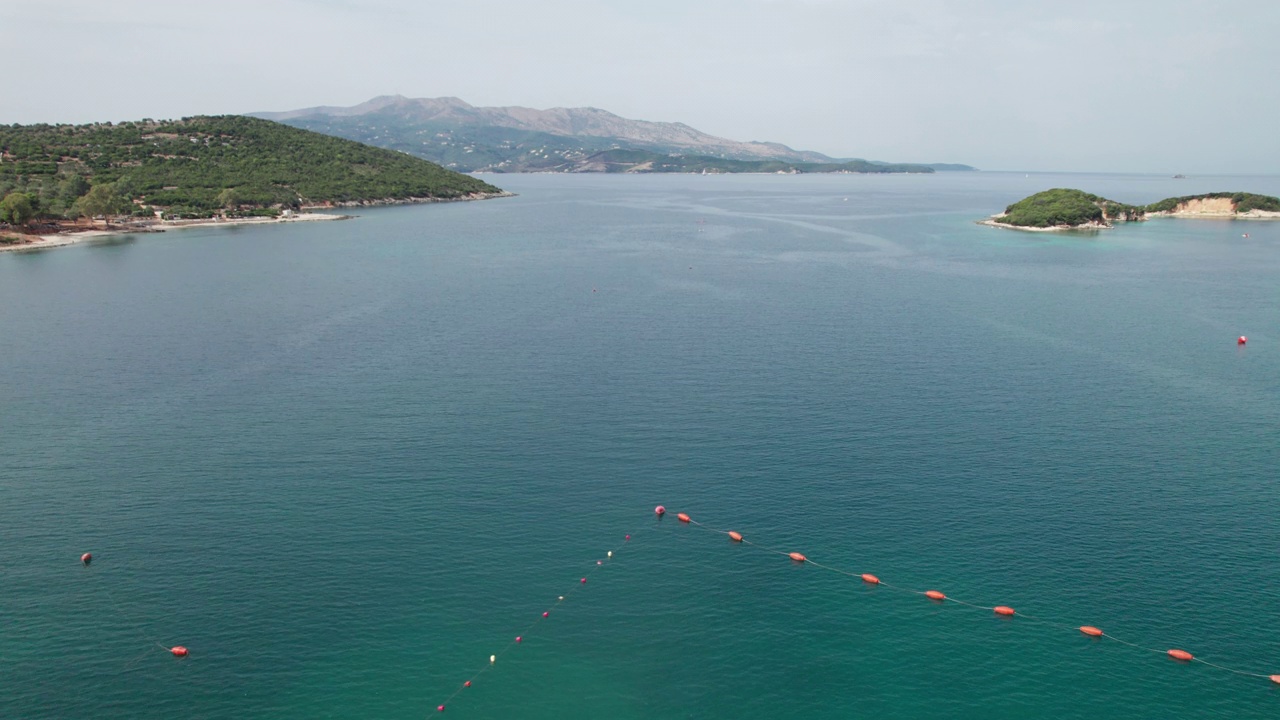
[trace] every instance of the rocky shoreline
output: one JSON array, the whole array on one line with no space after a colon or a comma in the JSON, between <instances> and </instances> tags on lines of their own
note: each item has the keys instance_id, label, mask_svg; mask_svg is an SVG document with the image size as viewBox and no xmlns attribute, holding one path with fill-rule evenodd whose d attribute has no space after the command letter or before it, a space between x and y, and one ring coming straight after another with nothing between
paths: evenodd
<instances>
[{"instance_id":1,"label":"rocky shoreline","mask_svg":"<svg viewBox=\"0 0 1280 720\"><path fill-rule=\"evenodd\" d=\"M1094 231L1112 228L1114 225L1092 222L1074 226L1068 225L1059 225L1047 227L1039 227L1021 226L1000 222L996 219L1003 216L993 216L987 219L978 221L977 224L1004 229L1031 232L1055 232L1078 231Z\"/></svg>"},{"instance_id":2,"label":"rocky shoreline","mask_svg":"<svg viewBox=\"0 0 1280 720\"><path fill-rule=\"evenodd\" d=\"M61 232L49 235L16 235L21 242L0 244L0 252L35 250L62 247L100 238L130 234L153 233L196 227L218 227L282 223L347 220L355 216L320 213L301 213L286 217L259 217L220 219L216 218L166 221L159 220Z\"/></svg>"}]
</instances>

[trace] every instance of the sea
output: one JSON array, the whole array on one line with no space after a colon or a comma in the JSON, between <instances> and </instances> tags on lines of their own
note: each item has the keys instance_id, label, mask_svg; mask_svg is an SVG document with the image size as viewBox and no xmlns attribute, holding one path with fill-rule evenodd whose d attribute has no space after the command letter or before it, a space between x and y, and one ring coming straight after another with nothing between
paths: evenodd
<instances>
[{"instance_id":1,"label":"sea","mask_svg":"<svg viewBox=\"0 0 1280 720\"><path fill-rule=\"evenodd\" d=\"M1189 177L979 172L924 175L686 176L517 175L488 177L517 197L477 202L357 209L352 220L133 234L38 252L0 253L0 718L509 718L530 720L708 718L1280 718L1280 589L1280 222L1158 219L1094 233L1031 234L975 224L1029 193L1069 186L1133 204L1218 189L1280 195L1280 177ZM1198 661L1175 662L1166 649L1191 652Z\"/></svg>"}]
</instances>

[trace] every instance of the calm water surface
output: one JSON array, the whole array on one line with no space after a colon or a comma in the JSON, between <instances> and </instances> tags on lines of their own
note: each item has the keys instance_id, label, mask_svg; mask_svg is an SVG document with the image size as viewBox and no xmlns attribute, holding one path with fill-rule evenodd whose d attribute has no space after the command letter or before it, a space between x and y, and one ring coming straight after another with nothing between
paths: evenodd
<instances>
[{"instance_id":1,"label":"calm water surface","mask_svg":"<svg viewBox=\"0 0 1280 720\"><path fill-rule=\"evenodd\" d=\"M1081 635L1070 627L1089 623L1148 648L1178 648L1250 672L1280 674L1280 223L1158 220L1091 235L1037 235L983 228L972 222L1034 191L1067 185L1135 203L1220 188L1280 194L1280 179L975 174L925 176L499 177L517 199L370 210L351 222L173 232L0 257L0 718L423 718L567 591L571 596L446 710L458 718L1280 718L1280 686ZM929 601L786 560L650 513L656 503L832 566L1065 623L1062 627ZM192 650L181 662L161 649L178 643Z\"/></svg>"}]
</instances>

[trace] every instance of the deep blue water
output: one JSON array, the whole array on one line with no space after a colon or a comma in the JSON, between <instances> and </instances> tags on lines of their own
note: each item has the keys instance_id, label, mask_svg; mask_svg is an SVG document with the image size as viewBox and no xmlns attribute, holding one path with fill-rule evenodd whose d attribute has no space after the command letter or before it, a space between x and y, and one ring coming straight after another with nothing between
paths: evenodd
<instances>
[{"instance_id":1,"label":"deep blue water","mask_svg":"<svg viewBox=\"0 0 1280 720\"><path fill-rule=\"evenodd\" d=\"M663 177L498 176L519 197L478 203L372 209L347 222L171 232L0 257L0 718L423 718L548 608L553 614L448 705L449 718L1259 718L1280 716L1280 685L1080 635L1070 627L1088 623L1150 649L1184 648L1207 660L1255 673L1280 673L1280 223L1158 220L1091 235L1040 235L990 229L972 223L1031 192L1066 185L1131 202L1219 189L1280 194L1280 179L974 173L927 176ZM656 504L836 568L1066 623L1064 627L929 601L766 553L651 513ZM192 653L178 661L161 648L179 643Z\"/></svg>"}]
</instances>

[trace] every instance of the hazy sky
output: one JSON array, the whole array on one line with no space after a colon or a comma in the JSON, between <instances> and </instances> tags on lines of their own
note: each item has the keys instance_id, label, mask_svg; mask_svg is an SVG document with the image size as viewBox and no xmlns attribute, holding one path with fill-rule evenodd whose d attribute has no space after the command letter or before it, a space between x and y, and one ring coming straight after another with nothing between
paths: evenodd
<instances>
[{"instance_id":1,"label":"hazy sky","mask_svg":"<svg viewBox=\"0 0 1280 720\"><path fill-rule=\"evenodd\" d=\"M316 105L352 105L383 93L422 97L456 96L476 105L595 106L631 118L684 122L703 131L739 140L769 140L835 155L897 161L953 161L988 169L1210 173L1280 173L1280 3L1273 0L1058 1L950 0L645 0L606 2L575 0L273 0L201 2L134 0L0 0L5 71L0 72L0 123L77 122L291 109Z\"/></svg>"}]
</instances>

